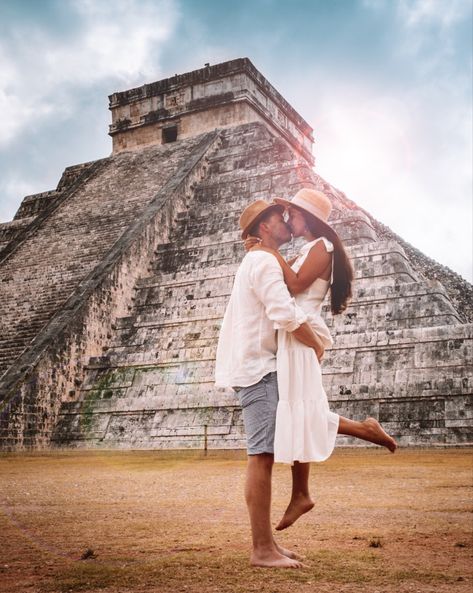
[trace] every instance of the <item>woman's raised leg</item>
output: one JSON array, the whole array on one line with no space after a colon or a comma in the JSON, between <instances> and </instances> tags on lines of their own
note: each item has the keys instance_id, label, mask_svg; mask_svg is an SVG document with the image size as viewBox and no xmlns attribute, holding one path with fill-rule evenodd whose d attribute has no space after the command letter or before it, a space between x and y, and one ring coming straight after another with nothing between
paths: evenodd
<instances>
[{"instance_id":1,"label":"woman's raised leg","mask_svg":"<svg viewBox=\"0 0 473 593\"><path fill-rule=\"evenodd\" d=\"M340 416L338 434L352 436L376 444L386 447L393 453L397 447L395 439L386 433L378 421L374 418L368 418L363 421L356 421Z\"/></svg>"}]
</instances>

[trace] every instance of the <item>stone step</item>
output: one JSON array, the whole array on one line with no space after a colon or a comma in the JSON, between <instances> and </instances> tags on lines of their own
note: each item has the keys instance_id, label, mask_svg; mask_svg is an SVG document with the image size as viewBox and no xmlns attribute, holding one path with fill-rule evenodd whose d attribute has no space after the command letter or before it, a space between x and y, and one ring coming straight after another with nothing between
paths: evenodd
<instances>
[{"instance_id":1,"label":"stone step","mask_svg":"<svg viewBox=\"0 0 473 593\"><path fill-rule=\"evenodd\" d=\"M452 394L440 385L435 389L422 390L422 385L412 385L401 385L395 394L383 392L381 384L378 391L370 395L357 389L359 386L363 390L366 386L351 385L351 398L344 394L328 393L330 408L342 415L357 420L362 420L376 411L376 416L381 417L387 422L409 423L415 421L430 422L435 421L444 425L471 427L473 422L473 411L471 405L471 390L466 392L453 386ZM84 392L82 401L64 402L60 409L60 415L68 416L78 424L96 424L84 416L91 413L97 416L102 415L102 422L105 426L108 422L107 414L122 414L150 416L159 419L164 412L190 412L198 416L208 414L209 408L220 412L220 416L233 412L240 412L238 400L234 393L225 399L213 400L208 396L203 400L197 384L191 395L179 394L180 406L176 407L174 399L160 385L133 390L126 396L115 396L117 389L101 393ZM214 418L206 416L209 427L221 423ZM408 389L420 394L406 397L405 394ZM459 410L466 405L467 409L459 415ZM399 409L403 409L403 414L399 414Z\"/></svg>"},{"instance_id":2,"label":"stone step","mask_svg":"<svg viewBox=\"0 0 473 593\"><path fill-rule=\"evenodd\" d=\"M0 350L8 349L9 347L18 345L24 342L24 340L31 336L35 336L37 329L41 327L43 323L38 323L30 328L20 329L17 331L9 332L5 332L5 333L0 340Z\"/></svg>"},{"instance_id":3,"label":"stone step","mask_svg":"<svg viewBox=\"0 0 473 593\"><path fill-rule=\"evenodd\" d=\"M154 262L149 271L151 275L160 274L163 279L176 280L183 279L194 273L196 265L204 277L207 270L212 270L218 267L227 266L238 267L243 254L237 247L225 251L216 249L205 249L198 253L188 253L185 258L180 254L176 253L165 260ZM411 283L419 280L418 274L413 271L406 260L396 258L385 262L378 261L368 262L363 262L355 267L355 280L361 287L369 286L374 281L381 282L383 286L393 286L400 283Z\"/></svg>"},{"instance_id":4,"label":"stone step","mask_svg":"<svg viewBox=\"0 0 473 593\"><path fill-rule=\"evenodd\" d=\"M221 404L200 405L191 401L176 410L172 401L152 401L143 399L131 401L131 408L121 408L110 402L93 400L97 407L85 414L80 406L65 404L59 414L60 429L53 438L58 443L74 442L97 443L112 443L116 446L132 442L134 446L160 446L177 448L186 446L203 447L203 436L207 434L207 445L214 443L218 449L230 444L243 449L245 441L241 412L237 405L226 404L224 409ZM359 402L343 400L331 402L331 409L344 416L361 420L368 415L378 417L386 430L397 438L399 444L407 445L425 436L429 442L443 442L451 437L451 432L455 431L457 442L466 442L471 435L472 417L458 417L454 408L462 407L463 396L454 396L448 400L442 397L413 398L409 400L404 398Z\"/></svg>"},{"instance_id":5,"label":"stone step","mask_svg":"<svg viewBox=\"0 0 473 593\"><path fill-rule=\"evenodd\" d=\"M246 145L238 141L234 141L230 144L225 143L224 139L219 146L219 150L208 156L209 165L216 163L220 163L224 162L233 161L240 162L243 158L247 163L248 159L248 149ZM262 151L272 151L277 152L279 147L279 143L275 142L275 138L261 136L259 139L252 138L252 152L258 153Z\"/></svg>"},{"instance_id":6,"label":"stone step","mask_svg":"<svg viewBox=\"0 0 473 593\"><path fill-rule=\"evenodd\" d=\"M136 285L137 290L151 286L159 285L161 287L173 288L181 286L185 286L199 282L201 283L220 278L229 278L233 279L239 266L239 262L233 262L230 264L223 264L214 266L214 268L203 273L198 276L176 271L167 273L154 273L149 276L141 278Z\"/></svg>"},{"instance_id":7,"label":"stone step","mask_svg":"<svg viewBox=\"0 0 473 593\"><path fill-rule=\"evenodd\" d=\"M124 329L123 335L127 338L127 347L132 349L137 345L154 341L154 348L155 356L159 356L163 347L168 348L174 341L174 348L183 347L183 341L179 339L179 332L164 344L160 336L162 329L174 325L181 328L181 332L186 332L185 328L187 323L202 322L200 318L208 316L209 309L214 313L219 310L212 301L204 300L200 303L194 299L182 306L182 310L175 306L166 310L154 307L149 313L146 307L141 309L141 313L129 318L122 322L118 321L118 330ZM403 318L403 308L399 306L396 311L383 309L378 315L371 316L371 322L376 321L382 329L401 329L418 325L434 325L451 324L458 319L447 312L443 315L433 315L429 318L422 316L417 319L410 314ZM357 334L357 324L361 323L360 330L364 332L364 327L367 316L356 312L352 312L332 319L328 318L328 323L338 336L343 333ZM215 318L223 315L224 303L220 298L220 310ZM197 347L204 346L201 339L194 342ZM177 358L181 358L175 349L170 356ZM413 301L413 312L415 315L415 301ZM120 347L120 342L110 345ZM201 317L194 317L198 312ZM364 309L369 312L370 307ZM188 342L186 346L193 345ZM340 344L339 338L336 343Z\"/></svg>"},{"instance_id":8,"label":"stone step","mask_svg":"<svg viewBox=\"0 0 473 593\"><path fill-rule=\"evenodd\" d=\"M160 273L141 278L135 286L137 303L144 298L140 293L152 295L159 302L160 298L177 297L188 294L194 294L200 298L209 292L213 295L230 294L230 290L224 288L233 285L233 279L240 263L234 263L229 267L225 265L218 266L204 274L194 275L174 273L166 274ZM358 280L353 286L353 302L366 303L397 299L403 296L407 298L417 296L421 297L428 294L439 295L446 295L446 291L438 281L431 281L420 283L416 281L408 283L396 283L390 282L383 285L363 284Z\"/></svg>"},{"instance_id":9,"label":"stone step","mask_svg":"<svg viewBox=\"0 0 473 593\"><path fill-rule=\"evenodd\" d=\"M323 366L324 372L343 373L370 372L370 380L364 379L364 383L376 382L373 376L377 374L383 374L388 382L392 379L399 368L421 368L425 365L432 369L431 361L435 360L437 366L453 366L462 364L466 357L473 358L472 333L472 325L447 325L445 326L413 328L400 330L351 333L338 335L334 346L326 351ZM205 317L180 323L167 322L168 330L165 337L159 334L153 337L152 332L139 344L130 343L109 349L103 360L91 359L90 365L108 367L176 363L180 364L213 365L220 320ZM194 335L198 345L194 347L192 342ZM186 331L188 338L182 341Z\"/></svg>"},{"instance_id":10,"label":"stone step","mask_svg":"<svg viewBox=\"0 0 473 593\"><path fill-rule=\"evenodd\" d=\"M181 360L185 357L190 356L194 359L210 356L209 352L214 354L218 339L220 320L210 321L207 323L203 322L197 326L196 323L181 324L177 325L172 333L167 331L173 325L162 325L125 328L120 331L115 341L111 343L107 349L107 353L112 353L125 355L129 352L140 351L144 348L151 348L157 361L170 360ZM355 335L360 348L364 346L366 337L362 327L357 330L352 326L344 332L340 332L335 335L335 343L338 348L347 335L350 339ZM416 329L427 327L425 323L415 326L414 322L410 322L400 329ZM442 322L441 317L432 321L431 328L435 326L433 321ZM351 339L349 348L356 347ZM328 358L330 350L324 355Z\"/></svg>"},{"instance_id":11,"label":"stone step","mask_svg":"<svg viewBox=\"0 0 473 593\"><path fill-rule=\"evenodd\" d=\"M380 344L364 345L362 336L349 334L340 337L356 337L359 345L351 345L347 347L337 344L337 349L328 349L324 355L323 372L337 377L337 381L348 375L353 375L349 380L366 384L375 383L383 379L388 383L393 380L397 382L406 369L428 369L427 373L434 373L433 369L459 367L463 374L467 373L463 361L465 356L473 356L471 342L462 341L457 351L441 342L428 342L421 344L398 343L394 348L392 344ZM217 341L217 337L203 345L194 346L188 343L185 348L173 348L163 349L159 343L146 343L141 345L119 346L107 351L105 360L101 357L93 360L88 364L104 368L115 367L126 367L140 365L151 365L167 367L175 365L190 369L194 364L196 369L211 366L213 371ZM436 365L432 366L431 357L437 359Z\"/></svg>"},{"instance_id":12,"label":"stone step","mask_svg":"<svg viewBox=\"0 0 473 593\"><path fill-rule=\"evenodd\" d=\"M191 251L196 250L202 250L206 248L224 247L225 248L229 245L237 244L243 247L243 243L241 239L241 231L237 228L228 231L221 229L217 232L203 236L192 236L178 237L175 241L161 244L155 251L156 257L161 257L170 253ZM377 261L384 262L391 256L395 254L408 261L405 253L400 245L392 241L379 241L365 244L346 246L347 253L352 261L362 260L366 260L370 262ZM296 253L304 246L305 241L298 239L292 247L292 242L281 249L282 253L289 252Z\"/></svg>"},{"instance_id":13,"label":"stone step","mask_svg":"<svg viewBox=\"0 0 473 593\"><path fill-rule=\"evenodd\" d=\"M19 353L23 351L24 347L22 343L18 343L14 345L11 345L1 350L0 355L0 360L8 360L14 357L16 358L18 354Z\"/></svg>"},{"instance_id":14,"label":"stone step","mask_svg":"<svg viewBox=\"0 0 473 593\"><path fill-rule=\"evenodd\" d=\"M242 243L239 239L234 241L235 231L223 231L215 236L199 237L189 242L180 240L174 244L170 243L161 245L156 251L157 258L151 268L155 273L159 272L164 275L172 270L175 273L181 271L183 267L195 266L198 261L200 265L213 266L229 261L238 265L245 253ZM370 277L390 275L401 273L412 281L418 281L419 277L413 270L403 250L396 244L392 242L383 242L385 243L365 244L347 249L355 268L356 278L368 276Z\"/></svg>"},{"instance_id":15,"label":"stone step","mask_svg":"<svg viewBox=\"0 0 473 593\"><path fill-rule=\"evenodd\" d=\"M175 279L169 280L163 276L157 275L141 279L135 287L136 292L134 302L136 307L147 305L155 306L167 301L182 303L186 301L201 299L208 299L221 296L229 298L233 284L234 274L227 271L223 265L222 273L216 276L212 272L208 275L187 278L179 282ZM401 302L418 302L419 307L426 307L428 311L432 311L433 307L428 305L429 298L441 307L440 312L455 312L443 287L435 282L427 284L423 283L412 282L402 286L390 284L373 287L360 287L358 283L354 283L353 296L349 307L378 307L387 303L395 304ZM326 298L328 306L329 292Z\"/></svg>"},{"instance_id":16,"label":"stone step","mask_svg":"<svg viewBox=\"0 0 473 593\"><path fill-rule=\"evenodd\" d=\"M171 326L181 327L181 332L186 332L186 325L206 319L214 325L220 325L226 304L225 298L219 303L213 301L203 300L201 306L198 301L191 301L195 305L182 307L176 306L167 308L163 307L144 307L141 313L122 319L116 323L116 339L109 344L110 349L120 345L124 339L128 347L149 342L162 342L162 332ZM366 315L354 312L350 312L334 318L328 317L327 324L336 342L344 334L360 334L365 335L365 328L368 324L372 331L377 330L381 331L386 330L391 331L416 328L452 325L458 323L458 318L452 314L424 315L402 317L402 306L395 315L390 313ZM164 338L164 344L169 341Z\"/></svg>"}]
</instances>

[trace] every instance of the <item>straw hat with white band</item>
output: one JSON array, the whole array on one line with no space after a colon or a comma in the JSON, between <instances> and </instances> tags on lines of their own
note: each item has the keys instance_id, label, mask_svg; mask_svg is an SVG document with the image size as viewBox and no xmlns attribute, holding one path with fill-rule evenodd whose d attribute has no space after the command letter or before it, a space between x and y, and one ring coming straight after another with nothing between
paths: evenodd
<instances>
[{"instance_id":1,"label":"straw hat with white band","mask_svg":"<svg viewBox=\"0 0 473 593\"><path fill-rule=\"evenodd\" d=\"M322 192L317 190L306 188L299 190L291 200L287 200L280 198L274 198L274 202L275 202L286 207L291 206L295 206L312 215L333 231L327 222L332 209L332 205L328 197Z\"/></svg>"}]
</instances>

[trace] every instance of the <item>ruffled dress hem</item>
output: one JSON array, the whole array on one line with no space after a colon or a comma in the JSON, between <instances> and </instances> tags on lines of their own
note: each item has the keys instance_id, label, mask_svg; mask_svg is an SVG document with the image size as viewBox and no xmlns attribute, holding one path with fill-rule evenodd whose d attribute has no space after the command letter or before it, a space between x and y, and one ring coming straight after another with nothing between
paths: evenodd
<instances>
[{"instance_id":1,"label":"ruffled dress hem","mask_svg":"<svg viewBox=\"0 0 473 593\"><path fill-rule=\"evenodd\" d=\"M323 462L331 456L335 447L340 418L338 414L329 410L320 410L317 400L300 400L297 402L279 401L276 414L276 433L280 437L275 441L274 456L275 462L293 465L295 461L303 463L310 462Z\"/></svg>"}]
</instances>

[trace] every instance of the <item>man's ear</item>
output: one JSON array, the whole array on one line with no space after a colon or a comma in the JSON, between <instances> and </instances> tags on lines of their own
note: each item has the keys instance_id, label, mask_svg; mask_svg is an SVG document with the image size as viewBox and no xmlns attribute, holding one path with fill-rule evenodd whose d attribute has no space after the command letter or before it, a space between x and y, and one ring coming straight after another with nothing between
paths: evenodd
<instances>
[{"instance_id":1,"label":"man's ear","mask_svg":"<svg viewBox=\"0 0 473 593\"><path fill-rule=\"evenodd\" d=\"M258 228L258 233L261 237L261 232L269 232L269 228L267 222L263 221L259 223Z\"/></svg>"}]
</instances>

